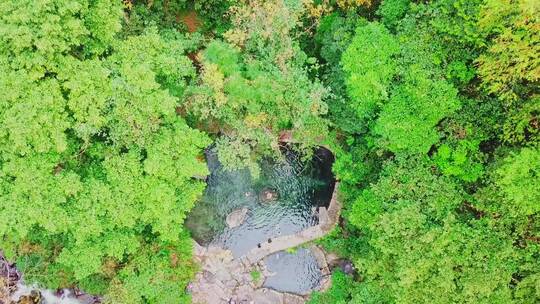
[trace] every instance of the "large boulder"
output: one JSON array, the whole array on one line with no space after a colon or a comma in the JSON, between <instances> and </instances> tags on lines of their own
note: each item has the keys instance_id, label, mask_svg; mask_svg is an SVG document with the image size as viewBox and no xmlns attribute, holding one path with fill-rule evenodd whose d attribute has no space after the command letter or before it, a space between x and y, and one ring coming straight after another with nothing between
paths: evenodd
<instances>
[{"instance_id":1,"label":"large boulder","mask_svg":"<svg viewBox=\"0 0 540 304\"><path fill-rule=\"evenodd\" d=\"M229 228L233 228L238 226L242 224L245 220L247 216L248 209L246 207L239 209L235 210L228 215L226 219L226 223Z\"/></svg>"}]
</instances>

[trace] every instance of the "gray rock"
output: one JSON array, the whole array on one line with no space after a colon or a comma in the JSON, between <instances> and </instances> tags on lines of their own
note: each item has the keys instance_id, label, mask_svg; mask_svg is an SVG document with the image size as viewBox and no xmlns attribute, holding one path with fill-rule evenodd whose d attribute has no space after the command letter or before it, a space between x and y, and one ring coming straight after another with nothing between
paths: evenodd
<instances>
[{"instance_id":1,"label":"gray rock","mask_svg":"<svg viewBox=\"0 0 540 304\"><path fill-rule=\"evenodd\" d=\"M216 269L216 271L215 275L218 280L222 282L225 282L233 279L233 277L228 270L224 269Z\"/></svg>"},{"instance_id":2,"label":"gray rock","mask_svg":"<svg viewBox=\"0 0 540 304\"><path fill-rule=\"evenodd\" d=\"M261 289L256 290L253 295L253 301L258 304L283 304L283 294L273 290L265 288L261 288Z\"/></svg>"},{"instance_id":3,"label":"gray rock","mask_svg":"<svg viewBox=\"0 0 540 304\"><path fill-rule=\"evenodd\" d=\"M320 269L328 267L327 261L324 253L321 249L316 246L310 246L310 249L317 262L318 265Z\"/></svg>"},{"instance_id":4,"label":"gray rock","mask_svg":"<svg viewBox=\"0 0 540 304\"><path fill-rule=\"evenodd\" d=\"M229 280L225 282L224 281L224 285L229 288L231 289L235 288L238 284L239 283L235 280Z\"/></svg>"},{"instance_id":5,"label":"gray rock","mask_svg":"<svg viewBox=\"0 0 540 304\"><path fill-rule=\"evenodd\" d=\"M251 286L247 285L240 285L235 291L236 297L240 303L243 303L252 301L252 296L254 292L254 290Z\"/></svg>"},{"instance_id":6,"label":"gray rock","mask_svg":"<svg viewBox=\"0 0 540 304\"><path fill-rule=\"evenodd\" d=\"M209 271L203 270L202 274L204 279L208 282L211 283L215 282L215 275Z\"/></svg>"},{"instance_id":7,"label":"gray rock","mask_svg":"<svg viewBox=\"0 0 540 304\"><path fill-rule=\"evenodd\" d=\"M235 210L228 215L226 219L226 223L229 228L233 228L238 226L242 224L245 220L247 216L248 209L246 207L239 209Z\"/></svg>"},{"instance_id":8,"label":"gray rock","mask_svg":"<svg viewBox=\"0 0 540 304\"><path fill-rule=\"evenodd\" d=\"M324 207L319 207L318 215L319 219L319 224L323 226L328 224L330 221L329 215L327 209Z\"/></svg>"},{"instance_id":9,"label":"gray rock","mask_svg":"<svg viewBox=\"0 0 540 304\"><path fill-rule=\"evenodd\" d=\"M339 256L334 253L327 253L326 256L327 263L332 266L336 264L336 260L337 262L340 258Z\"/></svg>"},{"instance_id":10,"label":"gray rock","mask_svg":"<svg viewBox=\"0 0 540 304\"><path fill-rule=\"evenodd\" d=\"M284 295L284 304L303 304L306 302L304 298L300 296L286 293Z\"/></svg>"},{"instance_id":11,"label":"gray rock","mask_svg":"<svg viewBox=\"0 0 540 304\"><path fill-rule=\"evenodd\" d=\"M320 285L318 288L318 290L323 292L328 290L329 289L330 289L332 283L331 278L331 276L326 276L321 280Z\"/></svg>"}]
</instances>

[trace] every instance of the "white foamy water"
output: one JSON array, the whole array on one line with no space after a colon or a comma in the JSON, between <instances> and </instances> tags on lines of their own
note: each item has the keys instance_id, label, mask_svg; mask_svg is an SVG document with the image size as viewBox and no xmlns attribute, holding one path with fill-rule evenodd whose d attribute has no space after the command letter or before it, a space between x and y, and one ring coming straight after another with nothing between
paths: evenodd
<instances>
[{"instance_id":1,"label":"white foamy water","mask_svg":"<svg viewBox=\"0 0 540 304\"><path fill-rule=\"evenodd\" d=\"M45 289L38 288L37 286L33 285L28 286L21 283L17 283L17 290L13 293L12 298L13 301L17 301L23 296L30 295L32 291L36 290L40 292L42 297L43 304L84 304L84 302L79 300L74 297L73 293L69 290L65 289L61 296L57 296L53 291Z\"/></svg>"}]
</instances>

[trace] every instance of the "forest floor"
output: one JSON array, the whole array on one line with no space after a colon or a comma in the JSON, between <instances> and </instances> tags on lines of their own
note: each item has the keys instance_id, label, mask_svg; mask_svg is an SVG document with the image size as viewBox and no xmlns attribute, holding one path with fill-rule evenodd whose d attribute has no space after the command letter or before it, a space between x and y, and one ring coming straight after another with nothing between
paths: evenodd
<instances>
[{"instance_id":1,"label":"forest floor","mask_svg":"<svg viewBox=\"0 0 540 304\"><path fill-rule=\"evenodd\" d=\"M186 25L188 32L193 33L197 31L201 25L202 23L199 17L196 12L197 11L191 10L189 10L179 16L180 21Z\"/></svg>"}]
</instances>

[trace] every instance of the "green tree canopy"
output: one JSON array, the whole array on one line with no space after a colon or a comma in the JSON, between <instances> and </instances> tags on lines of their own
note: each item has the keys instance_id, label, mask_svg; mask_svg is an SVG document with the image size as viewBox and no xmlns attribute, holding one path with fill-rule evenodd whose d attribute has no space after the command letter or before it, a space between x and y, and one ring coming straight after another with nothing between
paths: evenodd
<instances>
[{"instance_id":1,"label":"green tree canopy","mask_svg":"<svg viewBox=\"0 0 540 304\"><path fill-rule=\"evenodd\" d=\"M191 241L182 227L184 218L204 188L204 183L193 178L206 175L208 170L199 153L211 142L204 134L189 127L174 111L189 79L196 73L184 51L185 41L180 38L166 40L154 30L121 41L116 35L120 28L122 13L121 4L115 1L8 1L0 4L0 88L4 93L0 100L0 216L6 220L0 223L0 246L9 257L17 260L28 281L36 280L54 288L70 286L75 283L88 291L101 294L106 293L113 303L163 303L189 300L182 290L195 268L191 260ZM121 294L128 294L130 298L121 300Z\"/></svg>"},{"instance_id":2,"label":"green tree canopy","mask_svg":"<svg viewBox=\"0 0 540 304\"><path fill-rule=\"evenodd\" d=\"M217 41L210 42L201 54L202 72L199 85L192 89L191 96L184 106L190 114L194 115L198 123L211 131L219 131L224 135L217 141L220 160L229 168L248 167L256 174L257 168L255 161L257 156L275 156L279 154L279 133L284 130L293 130L295 138L302 138L302 144L307 148L324 139L327 133L327 122L323 117L327 112L327 106L325 102L327 91L320 82L309 78L307 65L309 59L299 48L297 42L291 37L295 21L304 10L303 6L290 4L280 0L263 2L257 1L248 3L241 2L235 7L232 22L236 27L225 34L229 42Z\"/></svg>"},{"instance_id":3,"label":"green tree canopy","mask_svg":"<svg viewBox=\"0 0 540 304\"><path fill-rule=\"evenodd\" d=\"M504 164L498 169L496 183L500 188L503 194L508 200L508 202L516 211L524 216L532 215L540 212L540 187L537 186L540 184L540 150L537 148L525 148L520 150L517 154L509 156L504 160Z\"/></svg>"},{"instance_id":4,"label":"green tree canopy","mask_svg":"<svg viewBox=\"0 0 540 304\"><path fill-rule=\"evenodd\" d=\"M394 36L382 24L370 23L358 27L356 34L347 50L343 54L342 61L343 67L348 75L347 82L349 94L355 106L358 121L372 126L372 134L376 136L378 145L395 153L427 153L432 145L438 141L439 137L436 127L439 121L451 114L459 108L456 89L444 79L439 66L436 64L438 55L428 43L429 37L421 32L417 33L411 29L415 24L404 26L402 35Z\"/></svg>"},{"instance_id":5,"label":"green tree canopy","mask_svg":"<svg viewBox=\"0 0 540 304\"><path fill-rule=\"evenodd\" d=\"M369 187L354 204L348 219L356 226L362 229L369 238L369 246L361 251L357 252L357 264L365 276L366 294L358 294L367 298L358 298L358 303L370 303L369 298L377 298L381 295L387 295L385 302L408 303L507 303L511 298L511 293L507 286L514 270L511 239L490 228L487 220L470 219L464 222L461 214L457 213L465 198L457 186L447 178L433 175L428 157L399 159L386 165L377 183Z\"/></svg>"},{"instance_id":6,"label":"green tree canopy","mask_svg":"<svg viewBox=\"0 0 540 304\"><path fill-rule=\"evenodd\" d=\"M488 91L497 95L511 103L515 103L521 98L526 98L532 93L538 94L538 87L540 79L540 5L537 1L521 0L488 0L483 3L480 12L479 27L486 37L490 38L487 42L487 50L478 58L479 72Z\"/></svg>"}]
</instances>

